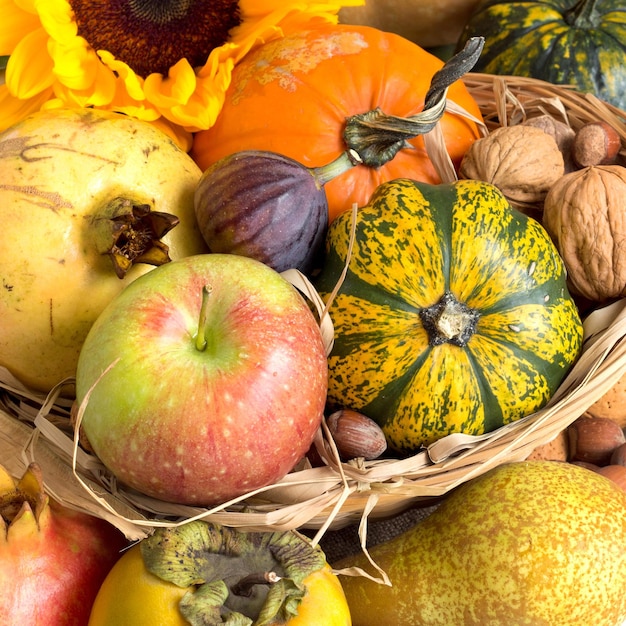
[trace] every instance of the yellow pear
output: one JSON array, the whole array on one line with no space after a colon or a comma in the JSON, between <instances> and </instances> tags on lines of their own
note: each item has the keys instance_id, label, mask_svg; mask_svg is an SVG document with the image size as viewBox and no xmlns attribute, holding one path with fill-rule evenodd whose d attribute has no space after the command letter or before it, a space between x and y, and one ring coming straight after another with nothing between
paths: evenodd
<instances>
[{"instance_id":1,"label":"yellow pear","mask_svg":"<svg viewBox=\"0 0 626 626\"><path fill-rule=\"evenodd\" d=\"M626 493L609 480L587 469L563 462L537 460L505 464L493 469L455 490L427 519L396 537L369 550L371 557L389 576L391 586L374 582L365 577L344 575L341 579L351 611L354 626L622 626L626 617ZM336 570L359 567L371 573L372 568L363 553L333 563Z\"/></svg>"}]
</instances>

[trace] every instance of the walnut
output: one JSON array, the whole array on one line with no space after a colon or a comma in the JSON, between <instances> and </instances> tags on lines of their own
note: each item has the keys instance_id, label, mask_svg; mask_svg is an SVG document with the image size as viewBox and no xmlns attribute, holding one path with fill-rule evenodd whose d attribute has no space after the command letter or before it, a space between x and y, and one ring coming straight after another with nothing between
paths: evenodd
<instances>
[{"instance_id":1,"label":"walnut","mask_svg":"<svg viewBox=\"0 0 626 626\"><path fill-rule=\"evenodd\" d=\"M626 217L624 209L624 199L626 195L626 168L618 165L589 166L567 174L557 181L545 198L542 222L562 257L568 272L568 284L571 292L594 302L601 303L626 296Z\"/></svg>"},{"instance_id":2,"label":"walnut","mask_svg":"<svg viewBox=\"0 0 626 626\"><path fill-rule=\"evenodd\" d=\"M459 173L461 178L482 180L493 184L499 188L512 205L522 210L534 207L540 209L547 193L557 180L564 175L565 169L563 156L554 138L539 128L527 125L517 125L495 129L487 136L476 141L472 144L461 162Z\"/></svg>"},{"instance_id":3,"label":"walnut","mask_svg":"<svg viewBox=\"0 0 626 626\"><path fill-rule=\"evenodd\" d=\"M567 461L569 457L568 446L568 437L567 430L564 429L552 440L539 446L533 450L527 458L527 460L544 460Z\"/></svg>"},{"instance_id":4,"label":"walnut","mask_svg":"<svg viewBox=\"0 0 626 626\"><path fill-rule=\"evenodd\" d=\"M626 374L623 374L614 385L607 390L598 400L587 409L587 414L596 417L602 417L609 418L617 422L620 427L626 429Z\"/></svg>"}]
</instances>

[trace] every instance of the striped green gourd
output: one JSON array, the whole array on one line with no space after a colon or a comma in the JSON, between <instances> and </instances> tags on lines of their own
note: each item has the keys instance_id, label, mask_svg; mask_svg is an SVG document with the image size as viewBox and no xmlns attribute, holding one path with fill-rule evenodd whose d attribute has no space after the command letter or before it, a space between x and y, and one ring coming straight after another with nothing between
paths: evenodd
<instances>
[{"instance_id":1,"label":"striped green gourd","mask_svg":"<svg viewBox=\"0 0 626 626\"><path fill-rule=\"evenodd\" d=\"M544 80L557 85L570 84L583 93L591 93L622 109L626 109L626 4L619 0L539 0L529 1L481 0L466 25L459 42L460 49L471 36L479 34L485 38L484 49L473 71L491 74L523 76Z\"/></svg>"},{"instance_id":2,"label":"striped green gourd","mask_svg":"<svg viewBox=\"0 0 626 626\"><path fill-rule=\"evenodd\" d=\"M512 208L497 188L486 182L466 180L444 185L430 185L403 178L380 185L367 205L356 212L355 234L347 274L328 309L335 328L335 343L329 359L329 406L357 409L379 422L391 449L408 455L450 433L483 434L533 413L546 404L580 353L582 342L582 324L575 304L567 289L564 265L547 232L538 222ZM350 245L353 213L347 210L332 223L327 234L325 262L315 285L326 302L340 280Z\"/></svg>"}]
</instances>

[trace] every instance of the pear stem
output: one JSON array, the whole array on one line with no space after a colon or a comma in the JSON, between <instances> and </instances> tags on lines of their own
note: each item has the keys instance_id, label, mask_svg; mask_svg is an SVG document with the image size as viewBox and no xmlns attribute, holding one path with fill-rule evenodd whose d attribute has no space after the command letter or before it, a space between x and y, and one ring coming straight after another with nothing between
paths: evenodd
<instances>
[{"instance_id":1,"label":"pear stem","mask_svg":"<svg viewBox=\"0 0 626 626\"><path fill-rule=\"evenodd\" d=\"M205 285L202 290L202 299L199 317L198 330L196 337L196 349L199 351L204 351L207 346L207 340L206 336L209 300L212 289Z\"/></svg>"}]
</instances>

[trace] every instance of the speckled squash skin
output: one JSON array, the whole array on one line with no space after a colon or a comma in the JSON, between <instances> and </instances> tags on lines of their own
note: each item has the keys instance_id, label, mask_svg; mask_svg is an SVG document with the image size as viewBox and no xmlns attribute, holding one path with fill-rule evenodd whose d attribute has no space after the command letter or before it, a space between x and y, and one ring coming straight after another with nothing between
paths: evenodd
<instances>
[{"instance_id":1,"label":"speckled squash skin","mask_svg":"<svg viewBox=\"0 0 626 626\"><path fill-rule=\"evenodd\" d=\"M478 34L485 37L484 49L473 71L492 74L526 76L544 80L556 84L574 85L579 91L592 93L622 109L626 108L626 66L624 59L626 52L626 5L616 0L539 0L531 1L483 0L477 6L465 27L458 44L459 50L468 38Z\"/></svg>"},{"instance_id":2,"label":"speckled squash skin","mask_svg":"<svg viewBox=\"0 0 626 626\"><path fill-rule=\"evenodd\" d=\"M354 626L448 626L452 625L485 626L621 626L626 616L626 494L610 481L586 469L558 461L526 461L502 465L460 487L426 520L393 539L369 549L372 560L389 575L392 587L377 584L362 577L340 576L351 612ZM339 569L356 566L372 573L372 567L363 553L332 564Z\"/></svg>"},{"instance_id":3,"label":"speckled squash skin","mask_svg":"<svg viewBox=\"0 0 626 626\"><path fill-rule=\"evenodd\" d=\"M431 185L402 178L380 185L368 204L357 212L356 235L348 272L329 310L335 332L335 344L329 359L329 404L358 410L379 422L392 450L408 454L453 432L476 434L489 432L535 411L547 402L579 355L582 341L582 322L566 286L564 264L541 224L511 208L499 189L486 182L465 180L449 185ZM346 212L331 224L327 237L326 257L316 286L326 301L337 284L346 261L350 239L352 212ZM430 329L429 317L445 295L473 318L464 335L445 337Z\"/></svg>"}]
</instances>

